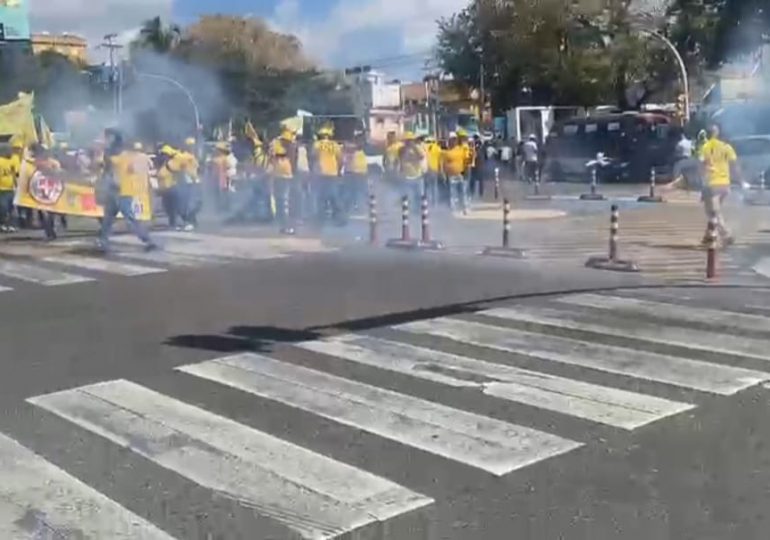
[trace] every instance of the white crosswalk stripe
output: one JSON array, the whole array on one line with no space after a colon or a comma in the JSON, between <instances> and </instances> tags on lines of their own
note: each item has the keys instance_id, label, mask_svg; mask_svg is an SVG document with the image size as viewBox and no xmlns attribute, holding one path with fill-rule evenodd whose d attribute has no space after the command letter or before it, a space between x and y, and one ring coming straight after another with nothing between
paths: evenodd
<instances>
[{"instance_id":1,"label":"white crosswalk stripe","mask_svg":"<svg viewBox=\"0 0 770 540\"><path fill-rule=\"evenodd\" d=\"M480 312L481 315L513 321L602 334L624 338L632 338L644 341L675 346L698 351L713 352L748 357L770 362L770 352L767 341L715 331L708 331L634 320L632 325L615 326L619 321L614 318L603 319L584 312L579 313L543 307L527 306L518 306L514 309L508 308L497 308Z\"/></svg>"},{"instance_id":2,"label":"white crosswalk stripe","mask_svg":"<svg viewBox=\"0 0 770 540\"><path fill-rule=\"evenodd\" d=\"M558 302L566 304L592 308L626 314L668 319L712 325L716 327L727 327L770 333L770 317L699 307L695 308L674 304L648 301L639 299L615 297L595 294L580 294L558 298Z\"/></svg>"},{"instance_id":3,"label":"white crosswalk stripe","mask_svg":"<svg viewBox=\"0 0 770 540\"><path fill-rule=\"evenodd\" d=\"M453 319L435 319L395 327L404 331L435 335L472 345L496 349L538 359L590 368L602 371L723 395L729 395L769 379L770 375L760 372L682 358L540 334L501 328ZM300 344L304 348L385 369L390 369L447 384L472 385L473 377L482 377L489 382L513 382L541 386L545 380L552 379L554 386L563 394L569 380L504 365L491 363L415 346L364 336L353 335ZM597 388L587 388L587 398L596 394Z\"/></svg>"},{"instance_id":4,"label":"white crosswalk stripe","mask_svg":"<svg viewBox=\"0 0 770 540\"><path fill-rule=\"evenodd\" d=\"M511 401L629 430L637 428L670 415L690 409L691 405L546 374L505 365L482 361L414 346L363 336L344 336L328 340L302 343L301 347L318 352L454 386L475 386L483 389L485 394Z\"/></svg>"},{"instance_id":5,"label":"white crosswalk stripe","mask_svg":"<svg viewBox=\"0 0 770 540\"><path fill-rule=\"evenodd\" d=\"M9 261L0 261L0 275L14 279L46 286L57 286L88 282L94 280L91 278L72 274L35 265Z\"/></svg>"},{"instance_id":6,"label":"white crosswalk stripe","mask_svg":"<svg viewBox=\"0 0 770 540\"><path fill-rule=\"evenodd\" d=\"M80 268L88 270L114 274L127 277L161 273L167 272L162 268L157 268L142 266L135 264L108 259L75 255L58 255L54 256L45 256L41 260L45 262Z\"/></svg>"},{"instance_id":7,"label":"white crosswalk stripe","mask_svg":"<svg viewBox=\"0 0 770 540\"><path fill-rule=\"evenodd\" d=\"M581 439L587 422L622 435L675 416L687 423L704 396L670 399L680 388L725 397L769 382L769 373L703 360L703 351L714 352L716 344L733 355L759 358L770 339L746 338L729 331L765 331L768 317L677 304L685 295L669 294L667 302L583 293L554 297L539 303L483 310L475 320L466 315L415 321L386 328L387 338L365 333L342 334L293 344L294 352L313 360L312 369L280 358L286 349L278 349L275 357L244 353L177 367L172 377L185 385L210 384L211 395L240 395L240 399L255 400L248 414L261 414L260 398L302 411L303 423L332 422L345 428L334 434L344 446L360 433L367 433L438 460L448 470L461 464L476 473L502 477L551 460L566 459L594 438ZM404 485L314 451L314 435L300 446L282 439L282 426L271 423L267 433L132 382L113 380L30 398L27 402L54 415L49 419L99 437L181 477L285 526L296 536L313 540L379 535L392 523L423 523L434 502L428 489ZM150 523L4 435L0 436L0 538L31 538L29 524L92 538L172 538L158 527L170 526ZM441 403L410 394L327 373L318 354L371 374L383 372L425 381L444 391ZM505 415L521 407L527 426L473 412L458 404L475 395ZM628 338L656 344L674 344L687 349L678 355L648 352ZM631 391L607 374L646 384ZM714 327L712 332L681 326L687 322ZM654 317L672 321L665 326L644 322ZM586 368L594 372L570 369L569 377L554 374L566 368ZM612 336L614 345L601 344L601 336ZM564 434L576 422L580 430ZM512 364L525 360L527 369Z\"/></svg>"},{"instance_id":8,"label":"white crosswalk stripe","mask_svg":"<svg viewBox=\"0 0 770 540\"><path fill-rule=\"evenodd\" d=\"M118 380L33 398L29 402L97 434L195 482L230 498L246 503L261 514L272 518L307 538L318 539L332 538L431 505L433 500L382 478L338 462L232 421L126 381Z\"/></svg>"},{"instance_id":9,"label":"white crosswalk stripe","mask_svg":"<svg viewBox=\"0 0 770 540\"><path fill-rule=\"evenodd\" d=\"M522 467L577 448L580 444L535 430L502 422L394 392L355 382L254 354L245 354L180 368L184 372L211 380L290 405L359 429L500 475L504 475Z\"/></svg>"},{"instance_id":10,"label":"white crosswalk stripe","mask_svg":"<svg viewBox=\"0 0 770 540\"><path fill-rule=\"evenodd\" d=\"M151 540L173 540L170 536L100 493L94 490L8 437L0 433L0 530L0 538L7 539L82 538L126 540L136 539Z\"/></svg>"}]
</instances>

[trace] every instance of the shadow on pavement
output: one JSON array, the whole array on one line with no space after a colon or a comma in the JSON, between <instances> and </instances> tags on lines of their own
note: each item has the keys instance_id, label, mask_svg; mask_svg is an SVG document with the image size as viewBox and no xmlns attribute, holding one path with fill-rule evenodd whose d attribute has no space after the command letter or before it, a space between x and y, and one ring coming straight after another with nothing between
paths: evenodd
<instances>
[{"instance_id":1,"label":"shadow on pavement","mask_svg":"<svg viewBox=\"0 0 770 540\"><path fill-rule=\"evenodd\" d=\"M292 343L317 339L322 337L319 333L302 330L296 330L267 326L242 326L238 325L229 329L226 334L218 335L182 335L170 337L165 341L166 345L177 347L207 350L223 353L252 352L271 352L275 343Z\"/></svg>"}]
</instances>

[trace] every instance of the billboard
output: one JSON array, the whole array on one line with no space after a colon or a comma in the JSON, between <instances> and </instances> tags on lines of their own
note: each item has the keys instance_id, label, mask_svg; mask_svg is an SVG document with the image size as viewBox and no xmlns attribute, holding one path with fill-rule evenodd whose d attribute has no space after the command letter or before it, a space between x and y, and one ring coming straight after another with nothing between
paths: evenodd
<instances>
[{"instance_id":1,"label":"billboard","mask_svg":"<svg viewBox=\"0 0 770 540\"><path fill-rule=\"evenodd\" d=\"M30 40L30 34L28 4L28 0L0 0L0 41L25 40Z\"/></svg>"}]
</instances>

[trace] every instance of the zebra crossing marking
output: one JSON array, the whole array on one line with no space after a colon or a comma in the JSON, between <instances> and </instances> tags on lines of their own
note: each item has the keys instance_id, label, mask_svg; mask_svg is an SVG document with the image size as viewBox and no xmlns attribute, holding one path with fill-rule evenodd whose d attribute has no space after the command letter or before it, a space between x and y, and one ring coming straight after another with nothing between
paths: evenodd
<instances>
[{"instance_id":1,"label":"zebra crossing marking","mask_svg":"<svg viewBox=\"0 0 770 540\"><path fill-rule=\"evenodd\" d=\"M76 275L39 266L9 261L0 261L0 275L14 279L49 287L52 286L60 286L93 281L93 279L88 277Z\"/></svg>"},{"instance_id":2,"label":"zebra crossing marking","mask_svg":"<svg viewBox=\"0 0 770 540\"><path fill-rule=\"evenodd\" d=\"M573 365L650 381L659 382L720 395L730 395L770 379L770 375L761 372L678 357L517 330L503 328L455 319L436 319L398 326L394 329L413 333L434 335L462 343L499 350L557 363ZM353 335L313 342L300 343L300 347L387 369L391 368L414 375L421 374L434 375L452 380L452 372L464 373L469 381L476 374L497 382L525 382L531 377L538 387L543 378L551 378L560 393L566 393L567 379L523 369L364 336ZM586 399L597 393L595 388L587 391Z\"/></svg>"},{"instance_id":3,"label":"zebra crossing marking","mask_svg":"<svg viewBox=\"0 0 770 540\"><path fill-rule=\"evenodd\" d=\"M0 537L6 539L37 538L81 538L131 540L139 538L143 540L173 540L171 536L44 459L5 435L0 434L0 526Z\"/></svg>"},{"instance_id":4,"label":"zebra crossing marking","mask_svg":"<svg viewBox=\"0 0 770 540\"><path fill-rule=\"evenodd\" d=\"M497 476L503 476L515 470L580 447L580 443L536 430L467 412L410 396L349 380L251 353L247 353L181 367L180 371L288 405L385 438L486 471Z\"/></svg>"},{"instance_id":5,"label":"zebra crossing marking","mask_svg":"<svg viewBox=\"0 0 770 540\"><path fill-rule=\"evenodd\" d=\"M670 318L675 320L707 324L707 325L724 326L753 331L763 331L770 334L770 317L699 307L689 307L676 304L657 302L632 298L607 296L595 294L578 294L562 297L555 300L560 303L609 311L630 315L640 315L659 318Z\"/></svg>"},{"instance_id":6,"label":"zebra crossing marking","mask_svg":"<svg viewBox=\"0 0 770 540\"><path fill-rule=\"evenodd\" d=\"M659 398L501 364L492 363L434 350L370 337L356 335L298 344L302 348L440 383L458 387L478 387L487 395L514 402L627 430L633 430L667 416L693 408L690 404L674 402Z\"/></svg>"},{"instance_id":7,"label":"zebra crossing marking","mask_svg":"<svg viewBox=\"0 0 770 540\"><path fill-rule=\"evenodd\" d=\"M224 496L243 502L265 516L272 518L308 539L330 539L366 527L378 527L387 520L434 504L432 499L387 480L282 440L270 435L124 380L116 380L27 399L33 404L111 441Z\"/></svg>"},{"instance_id":8,"label":"zebra crossing marking","mask_svg":"<svg viewBox=\"0 0 770 540\"><path fill-rule=\"evenodd\" d=\"M501 319L579 331L583 331L625 338L632 338L652 343L671 345L695 351L714 352L747 357L770 362L770 353L767 340L762 340L712 331L706 331L634 320L631 325L616 328L617 319L603 320L585 312L577 313L549 308L520 305L514 308L496 308L479 312L480 315Z\"/></svg>"},{"instance_id":9,"label":"zebra crossing marking","mask_svg":"<svg viewBox=\"0 0 770 540\"><path fill-rule=\"evenodd\" d=\"M129 277L168 272L166 269L158 268L154 268L108 259L75 255L51 255L40 258L45 262L81 268L88 270L101 272Z\"/></svg>"}]
</instances>

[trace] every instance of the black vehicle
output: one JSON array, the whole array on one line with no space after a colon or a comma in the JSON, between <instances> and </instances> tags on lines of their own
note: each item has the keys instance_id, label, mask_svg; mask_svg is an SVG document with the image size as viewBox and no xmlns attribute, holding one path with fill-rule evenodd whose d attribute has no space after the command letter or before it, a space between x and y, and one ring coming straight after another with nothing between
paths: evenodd
<instances>
[{"instance_id":1,"label":"black vehicle","mask_svg":"<svg viewBox=\"0 0 770 540\"><path fill-rule=\"evenodd\" d=\"M601 171L602 181L623 182L648 182L652 167L660 177L670 177L675 148L679 138L673 128L671 118L661 114L629 112L572 119L557 123L552 129L546 141L543 173L547 181L587 181L589 173L585 164L596 159L598 154L603 154L609 162Z\"/></svg>"}]
</instances>

